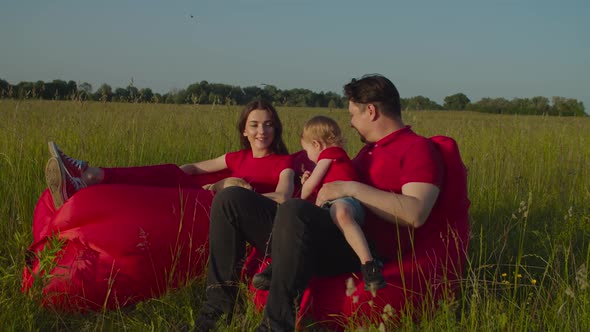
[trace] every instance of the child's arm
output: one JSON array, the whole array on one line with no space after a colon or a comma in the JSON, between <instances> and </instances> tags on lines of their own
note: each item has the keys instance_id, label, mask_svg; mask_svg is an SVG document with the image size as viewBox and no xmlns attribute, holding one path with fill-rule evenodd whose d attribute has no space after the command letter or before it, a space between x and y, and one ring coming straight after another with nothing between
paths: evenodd
<instances>
[{"instance_id":1,"label":"child's arm","mask_svg":"<svg viewBox=\"0 0 590 332\"><path fill-rule=\"evenodd\" d=\"M314 189L319 185L329 169L333 159L321 159L316 166L309 177L303 184L301 192L301 198L306 199L310 196Z\"/></svg>"},{"instance_id":2,"label":"child's arm","mask_svg":"<svg viewBox=\"0 0 590 332\"><path fill-rule=\"evenodd\" d=\"M221 156L214 159L207 160L183 165L179 167L186 173L190 175L203 174L207 173L211 173L223 170L227 168L227 162L226 164L225 154Z\"/></svg>"}]
</instances>

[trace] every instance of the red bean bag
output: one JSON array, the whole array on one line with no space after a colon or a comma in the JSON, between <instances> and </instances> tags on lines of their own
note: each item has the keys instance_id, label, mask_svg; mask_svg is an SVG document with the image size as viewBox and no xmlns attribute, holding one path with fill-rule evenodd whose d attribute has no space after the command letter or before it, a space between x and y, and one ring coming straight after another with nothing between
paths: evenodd
<instances>
[{"instance_id":1,"label":"red bean bag","mask_svg":"<svg viewBox=\"0 0 590 332\"><path fill-rule=\"evenodd\" d=\"M29 254L23 274L22 290L27 291L36 286L42 291L41 303L66 311L80 311L116 308L161 295L167 290L201 274L208 255L209 210L213 195L207 190L112 184L90 186L81 190L72 197L56 212L49 190L44 191L35 208L33 220L33 243L28 250ZM225 176L225 173L197 177L202 184L211 183Z\"/></svg>"},{"instance_id":2,"label":"red bean bag","mask_svg":"<svg viewBox=\"0 0 590 332\"><path fill-rule=\"evenodd\" d=\"M23 291L30 290L36 282L41 282L42 304L69 311L111 309L161 295L169 288L178 286L201 273L207 257L207 239L209 227L209 210L213 195L208 191L144 186L106 184L86 188L77 193L56 212L48 190L43 193L36 207L33 220L33 243L29 249L30 255L23 273ZM446 183L437 203L446 206L453 206L452 212L439 223L429 223L414 231L414 250L406 254L399 260L386 263L384 273L388 286L378 291L375 297L363 290L363 282L353 273L329 277L313 277L302 299L300 316L307 315L335 329L340 329L350 319L379 319L388 304L397 311L419 307L453 293L465 262L469 229L467 214L469 203L466 190L466 172L454 140L444 137L434 137L433 141L441 148L446 166ZM262 269L260 255L254 249L245 264L244 274L249 276ZM300 174L302 165L309 169L313 167L303 151L294 154L296 172ZM265 304L267 292L251 289L254 302L260 308ZM225 175L201 176L202 184L214 182ZM52 266L48 264L51 250L58 252ZM61 240L60 248L47 248L56 242L52 238Z\"/></svg>"},{"instance_id":3,"label":"red bean bag","mask_svg":"<svg viewBox=\"0 0 590 332\"><path fill-rule=\"evenodd\" d=\"M468 210L470 203L467 196L467 171L461 159L457 145L453 139L443 136L436 136L431 138L441 152L445 165L445 183L435 206L429 223L415 230L406 230L413 233L413 249L406 253L399 259L385 263L383 272L388 286L378 291L375 296L364 290L364 284L360 273L351 273L327 277L313 277L303 296L299 314L300 318L307 315L331 329L339 330L348 325L350 319L359 323L366 321L378 322L386 317L393 320L400 317L396 313L403 312L415 316L434 309L439 300L455 296L463 273L469 238ZM247 259L244 274L249 275L262 270L265 264L260 262L271 260L253 251ZM265 305L268 292L256 290L250 285L253 301L260 310ZM443 211L437 205L446 207Z\"/></svg>"}]
</instances>

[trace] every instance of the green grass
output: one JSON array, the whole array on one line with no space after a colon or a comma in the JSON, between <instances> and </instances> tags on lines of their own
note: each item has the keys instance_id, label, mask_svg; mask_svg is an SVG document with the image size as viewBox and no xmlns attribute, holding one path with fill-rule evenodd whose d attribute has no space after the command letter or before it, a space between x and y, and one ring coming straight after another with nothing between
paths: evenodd
<instances>
[{"instance_id":1,"label":"green grass","mask_svg":"<svg viewBox=\"0 0 590 332\"><path fill-rule=\"evenodd\" d=\"M472 230L468 267L460 297L453 302L443 304L436 314L425 317L418 323L402 316L400 330L545 330L590 331L590 291L587 277L590 259L590 119L491 115L467 112L406 112L403 119L417 132L426 136L443 134L456 138L469 171L470 210ZM24 249L32 242L31 225L35 204L45 187L43 169L48 156L46 141L55 140L69 154L101 166L126 166L165 163L185 163L214 157L239 148L238 137L235 127L239 109L222 106L163 105L0 100L0 330L101 330L164 331L178 329L192 321L199 309L204 289L203 280L193 280L184 288L172 291L165 296L115 311L81 314L64 314L42 308L36 300L39 294L23 295L20 291L20 277L24 263ZM348 124L348 113L344 110L280 108L287 145L292 152L298 150L300 128L306 119L319 113L334 117L342 126L348 141L348 150L353 156L362 144ZM261 316L248 305L229 326L220 326L221 331L254 330Z\"/></svg>"}]
</instances>

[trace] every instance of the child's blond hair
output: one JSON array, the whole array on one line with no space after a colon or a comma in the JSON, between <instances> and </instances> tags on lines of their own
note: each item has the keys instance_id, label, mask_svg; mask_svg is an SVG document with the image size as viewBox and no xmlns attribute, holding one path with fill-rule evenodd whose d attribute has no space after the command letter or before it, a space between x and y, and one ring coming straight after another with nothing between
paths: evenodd
<instances>
[{"instance_id":1,"label":"child's blond hair","mask_svg":"<svg viewBox=\"0 0 590 332\"><path fill-rule=\"evenodd\" d=\"M343 147L345 142L344 138L342 135L341 130L336 121L329 117L323 116L315 116L305 122L301 138L309 141L316 140L330 146L338 146Z\"/></svg>"}]
</instances>

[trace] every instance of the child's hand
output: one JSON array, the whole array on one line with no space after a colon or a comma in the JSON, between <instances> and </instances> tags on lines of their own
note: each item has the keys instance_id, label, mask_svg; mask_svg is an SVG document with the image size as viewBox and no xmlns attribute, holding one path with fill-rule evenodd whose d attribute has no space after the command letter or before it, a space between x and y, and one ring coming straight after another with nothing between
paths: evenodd
<instances>
[{"instance_id":1,"label":"child's hand","mask_svg":"<svg viewBox=\"0 0 590 332\"><path fill-rule=\"evenodd\" d=\"M309 177L310 177L311 173L310 171L306 171L302 174L301 179L301 183L302 185L306 182Z\"/></svg>"}]
</instances>

